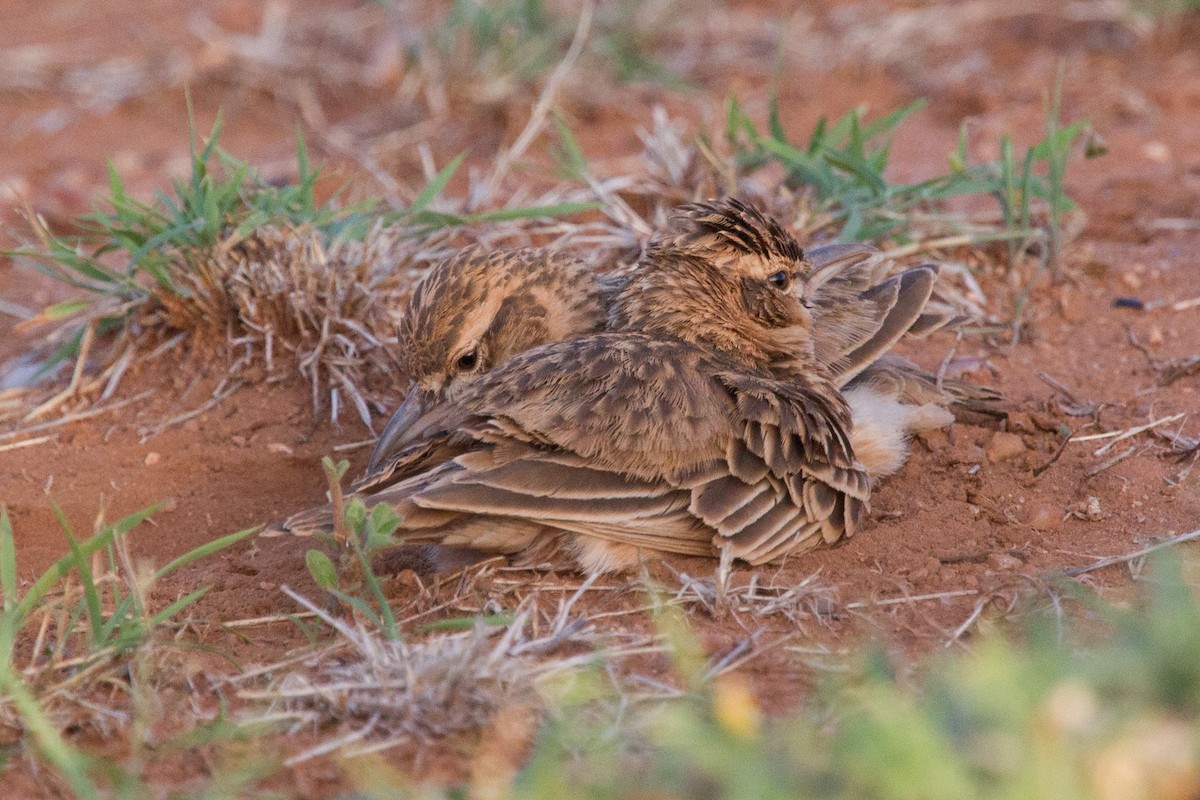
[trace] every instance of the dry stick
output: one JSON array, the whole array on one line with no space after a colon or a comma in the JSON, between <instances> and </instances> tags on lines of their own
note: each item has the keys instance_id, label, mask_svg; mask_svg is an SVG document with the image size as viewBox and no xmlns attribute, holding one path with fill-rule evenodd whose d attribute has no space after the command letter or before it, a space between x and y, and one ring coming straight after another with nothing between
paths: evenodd
<instances>
[{"instance_id":1,"label":"dry stick","mask_svg":"<svg viewBox=\"0 0 1200 800\"><path fill-rule=\"evenodd\" d=\"M1092 404L1081 402L1075 394L1071 391L1060 381L1044 371L1036 370L1034 375L1052 388L1060 392L1068 400L1074 405L1079 407L1088 406Z\"/></svg>"},{"instance_id":2,"label":"dry stick","mask_svg":"<svg viewBox=\"0 0 1200 800\"><path fill-rule=\"evenodd\" d=\"M967 589L965 590L953 590L945 592L869 601L857 601L849 603L844 607L847 609L867 608L879 606L895 605L923 601L979 595L979 589Z\"/></svg>"},{"instance_id":3,"label":"dry stick","mask_svg":"<svg viewBox=\"0 0 1200 800\"><path fill-rule=\"evenodd\" d=\"M911 243L897 248L887 250L886 253L889 257L898 259L919 253L942 249L972 245L978 240L978 236L963 234Z\"/></svg>"},{"instance_id":4,"label":"dry stick","mask_svg":"<svg viewBox=\"0 0 1200 800\"><path fill-rule=\"evenodd\" d=\"M1166 423L1177 421L1185 417L1185 413L1181 412L1174 415L1157 420L1143 425L1128 429L1081 436L1072 438L1074 442L1091 441L1116 437L1113 441L1096 450L1094 455L1102 455L1119 442L1145 431L1153 429Z\"/></svg>"},{"instance_id":5,"label":"dry stick","mask_svg":"<svg viewBox=\"0 0 1200 800\"><path fill-rule=\"evenodd\" d=\"M26 308L16 303L0 298L0 314L5 314L21 320L26 321L34 318L35 314L32 310Z\"/></svg>"},{"instance_id":6,"label":"dry stick","mask_svg":"<svg viewBox=\"0 0 1200 800\"><path fill-rule=\"evenodd\" d=\"M142 444L169 428L187 421L204 413L221 403L231 395L244 386L244 382L237 378L224 391L214 395L207 401L195 409L162 422L157 427L145 429L142 433Z\"/></svg>"},{"instance_id":7,"label":"dry stick","mask_svg":"<svg viewBox=\"0 0 1200 800\"><path fill-rule=\"evenodd\" d=\"M1090 572L1120 563L1125 563L1165 548L1177 545L1200 537L1200 528L1145 548L1127 554L1102 558L1089 565L1064 570L1065 574L1072 577Z\"/></svg>"},{"instance_id":8,"label":"dry stick","mask_svg":"<svg viewBox=\"0 0 1200 800\"><path fill-rule=\"evenodd\" d=\"M1066 448L1074 440L1073 436L1068 436L1062 440L1057 448L1048 461L1032 470L1032 476L1038 477L1051 467L1059 459Z\"/></svg>"},{"instance_id":9,"label":"dry stick","mask_svg":"<svg viewBox=\"0 0 1200 800\"><path fill-rule=\"evenodd\" d=\"M4 452L42 444L55 438L51 435L48 435L20 441L4 445L0 445L0 452Z\"/></svg>"},{"instance_id":10,"label":"dry stick","mask_svg":"<svg viewBox=\"0 0 1200 800\"><path fill-rule=\"evenodd\" d=\"M527 125L512 146L499 154L496 165L482 191L473 200L473 208L490 199L515 161L522 156L543 128L547 116L560 87L581 54L591 26L595 3L587 2L583 7L573 39L565 56L552 73L533 108Z\"/></svg>"},{"instance_id":11,"label":"dry stick","mask_svg":"<svg viewBox=\"0 0 1200 800\"><path fill-rule=\"evenodd\" d=\"M82 378L84 368L94 340L95 330L95 321L93 320L85 327L77 358L70 382L66 388L28 413L21 421L26 422L34 420L56 409L77 395Z\"/></svg>"},{"instance_id":12,"label":"dry stick","mask_svg":"<svg viewBox=\"0 0 1200 800\"><path fill-rule=\"evenodd\" d=\"M33 433L90 418L111 411L115 410L147 398L153 394L154 390L147 390L133 397L109 405L91 409L87 411L69 415L59 419L26 427L12 431L0 433L0 440L11 439L26 434Z\"/></svg>"},{"instance_id":13,"label":"dry stick","mask_svg":"<svg viewBox=\"0 0 1200 800\"><path fill-rule=\"evenodd\" d=\"M951 637L943 644L946 648L950 647L964 635L980 616L992 598L982 598L976 602L972 612L967 618L951 635Z\"/></svg>"},{"instance_id":14,"label":"dry stick","mask_svg":"<svg viewBox=\"0 0 1200 800\"><path fill-rule=\"evenodd\" d=\"M333 450L336 452L343 452L350 451L373 445L376 443L376 439L367 439L358 441L334 445Z\"/></svg>"},{"instance_id":15,"label":"dry stick","mask_svg":"<svg viewBox=\"0 0 1200 800\"><path fill-rule=\"evenodd\" d=\"M1139 449L1134 445L1123 451L1090 468L1085 473L1085 477L1092 477L1110 468L1120 462L1133 455Z\"/></svg>"}]
</instances>

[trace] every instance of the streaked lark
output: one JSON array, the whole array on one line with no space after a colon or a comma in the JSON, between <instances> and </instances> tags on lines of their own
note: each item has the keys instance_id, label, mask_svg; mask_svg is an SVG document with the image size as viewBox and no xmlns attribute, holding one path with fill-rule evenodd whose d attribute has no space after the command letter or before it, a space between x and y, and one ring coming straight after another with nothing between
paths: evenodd
<instances>
[{"instance_id":1,"label":"streaked lark","mask_svg":"<svg viewBox=\"0 0 1200 800\"><path fill-rule=\"evenodd\" d=\"M611 302L607 330L536 347L460 384L432 407L407 408L375 454L369 474L351 488L369 505L388 503L401 515L400 540L512 555L523 561L539 561L547 551L566 551L587 572L621 571L637 563L639 555L659 552L717 556L758 564L854 534L867 516L871 483L850 442L851 412L830 366L820 360L804 281L811 270L794 238L775 222L734 200L688 207L667 234L654 241ZM328 507L297 514L282 526L299 533L330 526ZM895 286L896 296L928 292L933 271L918 271Z\"/></svg>"}]
</instances>

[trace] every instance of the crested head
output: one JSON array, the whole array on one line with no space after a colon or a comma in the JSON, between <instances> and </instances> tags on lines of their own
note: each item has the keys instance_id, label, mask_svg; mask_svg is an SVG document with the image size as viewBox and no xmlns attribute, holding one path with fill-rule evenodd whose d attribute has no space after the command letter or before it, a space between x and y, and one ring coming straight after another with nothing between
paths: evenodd
<instances>
[{"instance_id":1,"label":"crested head","mask_svg":"<svg viewBox=\"0 0 1200 800\"><path fill-rule=\"evenodd\" d=\"M809 266L797 241L777 221L734 198L681 207L666 233L652 241L611 311L609 325L612 329L638 330L682 339L755 366L792 371L805 368L811 359L811 317L798 292Z\"/></svg>"},{"instance_id":2,"label":"crested head","mask_svg":"<svg viewBox=\"0 0 1200 800\"><path fill-rule=\"evenodd\" d=\"M598 278L586 265L575 259L532 248L487 252L472 246L433 268L416 288L406 304L398 334L397 359L403 371L423 390L443 395L452 394L457 385L535 346L600 329L604 319Z\"/></svg>"}]
</instances>

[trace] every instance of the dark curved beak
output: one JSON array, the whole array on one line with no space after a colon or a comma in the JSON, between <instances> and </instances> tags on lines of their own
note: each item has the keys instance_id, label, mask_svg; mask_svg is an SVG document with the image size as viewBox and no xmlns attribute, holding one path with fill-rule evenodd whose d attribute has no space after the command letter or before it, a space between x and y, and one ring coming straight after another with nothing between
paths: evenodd
<instances>
[{"instance_id":1,"label":"dark curved beak","mask_svg":"<svg viewBox=\"0 0 1200 800\"><path fill-rule=\"evenodd\" d=\"M398 453L415 438L419 432L413 430L413 426L425 413L437 403L436 394L415 385L388 422L379 438L371 455L367 471L372 474L390 457Z\"/></svg>"}]
</instances>

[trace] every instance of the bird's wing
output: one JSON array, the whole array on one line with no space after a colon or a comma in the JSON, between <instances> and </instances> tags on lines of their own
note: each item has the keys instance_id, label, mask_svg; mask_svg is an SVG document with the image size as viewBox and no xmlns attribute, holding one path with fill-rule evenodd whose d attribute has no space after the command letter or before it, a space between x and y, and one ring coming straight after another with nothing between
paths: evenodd
<instances>
[{"instance_id":1,"label":"bird's wing","mask_svg":"<svg viewBox=\"0 0 1200 800\"><path fill-rule=\"evenodd\" d=\"M814 328L821 333L814 339L815 357L829 368L838 386L843 386L894 345L902 335L917 330L932 331L944 324L943 316L927 312L926 306L937 276L937 266L925 265L901 271L895 261L879 251L865 245L830 245L808 251L808 257L813 266L802 285L813 314Z\"/></svg>"},{"instance_id":2,"label":"bird's wing","mask_svg":"<svg viewBox=\"0 0 1200 800\"><path fill-rule=\"evenodd\" d=\"M956 405L975 412L995 417L1004 417L1008 415L1004 408L1004 395L995 389L952 378L940 379L904 358L889 353L877 360L847 384L847 389L858 386L867 386L895 398L904 403L918 406L930 403L941 405Z\"/></svg>"},{"instance_id":3,"label":"bird's wing","mask_svg":"<svg viewBox=\"0 0 1200 800\"><path fill-rule=\"evenodd\" d=\"M791 550L853 534L866 514L870 483L854 459L845 431L849 418L836 395L732 371L691 347L632 335L608 335L544 348L540 356L509 364L471 402L476 407L465 430L477 444L441 468L370 492L368 503L388 502L405 517L404 528L453 530L453 515L519 518L561 530L582 533L619 543L678 553L709 554L727 546L733 556L755 563L767 562Z\"/></svg>"},{"instance_id":4,"label":"bird's wing","mask_svg":"<svg viewBox=\"0 0 1200 800\"><path fill-rule=\"evenodd\" d=\"M869 509L870 483L867 474L856 461L847 434L850 417L840 397L834 390L780 383L740 373L730 373L720 376L738 409L735 418L739 431L728 441L724 468L690 478L692 499L689 510L719 532L713 543L728 548L733 556L755 564L770 561L790 551L801 550L821 542L830 543L857 532Z\"/></svg>"},{"instance_id":5,"label":"bird's wing","mask_svg":"<svg viewBox=\"0 0 1200 800\"><path fill-rule=\"evenodd\" d=\"M900 274L872 287L861 294L856 304L864 311L883 311L879 316L874 317L874 330L864 341L844 341L844 349L830 365L836 384L841 387L883 355L920 320L933 288L937 273L936 267L923 266L906 270Z\"/></svg>"}]
</instances>

